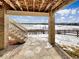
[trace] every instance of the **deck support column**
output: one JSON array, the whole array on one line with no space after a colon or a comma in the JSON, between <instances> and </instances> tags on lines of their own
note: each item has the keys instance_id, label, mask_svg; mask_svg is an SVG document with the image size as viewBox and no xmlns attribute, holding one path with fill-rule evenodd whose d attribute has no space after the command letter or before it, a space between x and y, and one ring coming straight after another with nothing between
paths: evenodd
<instances>
[{"instance_id":1,"label":"deck support column","mask_svg":"<svg viewBox=\"0 0 79 59\"><path fill-rule=\"evenodd\" d=\"M4 12L3 5L2 3L2 8L0 10L0 50L3 49L4 49Z\"/></svg>"},{"instance_id":2,"label":"deck support column","mask_svg":"<svg viewBox=\"0 0 79 59\"><path fill-rule=\"evenodd\" d=\"M49 12L49 16L48 25L49 30L48 28L48 39L49 43L53 46L55 46L55 18L54 14L55 16L54 12L50 11L52 12Z\"/></svg>"},{"instance_id":3,"label":"deck support column","mask_svg":"<svg viewBox=\"0 0 79 59\"><path fill-rule=\"evenodd\" d=\"M4 33L4 41L5 39L4 43L4 47L7 48L8 44L8 31L9 23L9 19L7 13L7 7L5 2L4 4L4 27L5 25L4 31L5 35Z\"/></svg>"}]
</instances>

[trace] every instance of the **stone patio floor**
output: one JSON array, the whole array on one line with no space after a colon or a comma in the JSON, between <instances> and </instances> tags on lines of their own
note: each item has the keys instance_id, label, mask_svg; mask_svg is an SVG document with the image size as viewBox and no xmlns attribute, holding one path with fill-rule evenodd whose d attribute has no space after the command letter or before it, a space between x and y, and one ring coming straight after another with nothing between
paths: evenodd
<instances>
[{"instance_id":1,"label":"stone patio floor","mask_svg":"<svg viewBox=\"0 0 79 59\"><path fill-rule=\"evenodd\" d=\"M62 59L62 58L57 52L54 47L51 46L46 39L48 38L42 38L36 37L38 38L34 37L30 37L25 41L27 42L23 44L14 49L7 52L2 56L1 55L0 59Z\"/></svg>"}]
</instances>

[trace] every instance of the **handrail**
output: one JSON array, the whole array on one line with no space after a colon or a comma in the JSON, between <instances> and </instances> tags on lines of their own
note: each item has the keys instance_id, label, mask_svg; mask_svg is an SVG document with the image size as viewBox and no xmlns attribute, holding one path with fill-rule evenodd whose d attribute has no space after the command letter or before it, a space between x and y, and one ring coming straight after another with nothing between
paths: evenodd
<instances>
[{"instance_id":1,"label":"handrail","mask_svg":"<svg viewBox=\"0 0 79 59\"><path fill-rule=\"evenodd\" d=\"M28 33L26 28L25 28L22 26L18 24L14 21L13 20L9 20L10 27L9 28L9 36L12 38L9 40L14 39L15 39L16 43L18 42L19 43L24 43L27 37L27 33ZM14 42L13 44L15 44Z\"/></svg>"},{"instance_id":2,"label":"handrail","mask_svg":"<svg viewBox=\"0 0 79 59\"><path fill-rule=\"evenodd\" d=\"M9 23L10 23L19 29L24 32L27 32L27 29L23 27L19 24L15 23L14 21L10 20Z\"/></svg>"}]
</instances>

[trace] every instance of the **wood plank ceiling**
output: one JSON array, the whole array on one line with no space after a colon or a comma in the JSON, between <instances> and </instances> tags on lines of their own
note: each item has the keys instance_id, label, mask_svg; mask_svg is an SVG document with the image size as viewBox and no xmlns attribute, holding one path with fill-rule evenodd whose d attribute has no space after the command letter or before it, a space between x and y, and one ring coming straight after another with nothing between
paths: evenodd
<instances>
[{"instance_id":1,"label":"wood plank ceiling","mask_svg":"<svg viewBox=\"0 0 79 59\"><path fill-rule=\"evenodd\" d=\"M26 11L39 12L49 12L50 10L54 10L64 6L64 5L73 1L75 0L3 0L7 3L6 4L10 6L11 7L7 9L9 10L13 10Z\"/></svg>"}]
</instances>

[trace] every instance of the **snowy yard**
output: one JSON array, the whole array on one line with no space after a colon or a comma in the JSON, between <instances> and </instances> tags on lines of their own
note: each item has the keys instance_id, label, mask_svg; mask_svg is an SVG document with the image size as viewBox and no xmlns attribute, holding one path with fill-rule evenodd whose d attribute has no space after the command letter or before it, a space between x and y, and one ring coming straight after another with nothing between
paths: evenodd
<instances>
[{"instance_id":1,"label":"snowy yard","mask_svg":"<svg viewBox=\"0 0 79 59\"><path fill-rule=\"evenodd\" d=\"M79 46L79 37L68 35L62 35L56 34L56 41L55 39L56 43L57 43L61 45L72 46ZM49 41L48 40L48 35L47 34L43 34L35 35L31 34L33 35L28 35L28 37L31 37L37 39L35 38L39 38L39 40Z\"/></svg>"},{"instance_id":2,"label":"snowy yard","mask_svg":"<svg viewBox=\"0 0 79 59\"><path fill-rule=\"evenodd\" d=\"M75 26L65 25L55 25L55 30L75 30L75 29L79 30L79 26ZM48 25L34 25L30 24L32 25L28 24L29 25L25 24L20 24L23 26L28 29L46 29L47 30L48 29Z\"/></svg>"},{"instance_id":3,"label":"snowy yard","mask_svg":"<svg viewBox=\"0 0 79 59\"><path fill-rule=\"evenodd\" d=\"M55 39L56 43L57 43L61 45L65 45L68 46L66 45L71 46L75 46L73 47L78 46L79 46L79 37L73 36L75 34L70 33L73 35L68 35L60 34L56 34L56 39L55 37L56 41ZM75 26L63 25L55 25L55 29L58 30L65 30L63 29L68 30L73 30L77 29L78 31L79 27L79 26ZM23 26L28 29L48 29L48 25L32 25L20 24ZM39 40L48 40L48 34L32 34L27 37L30 37L39 38ZM69 34L69 33L68 32L68 34Z\"/></svg>"}]
</instances>

